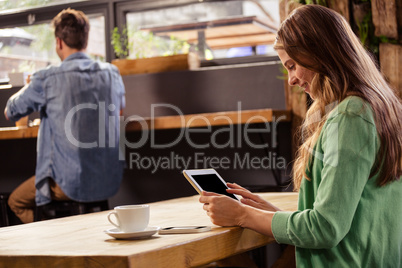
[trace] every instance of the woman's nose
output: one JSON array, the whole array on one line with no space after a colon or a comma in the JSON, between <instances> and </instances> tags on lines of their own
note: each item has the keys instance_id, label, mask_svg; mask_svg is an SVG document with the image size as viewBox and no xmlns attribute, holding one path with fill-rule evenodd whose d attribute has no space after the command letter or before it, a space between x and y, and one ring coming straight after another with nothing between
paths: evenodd
<instances>
[{"instance_id":1,"label":"woman's nose","mask_svg":"<svg viewBox=\"0 0 402 268\"><path fill-rule=\"evenodd\" d=\"M297 78L293 75L289 75L288 80L288 84L291 86L295 86L297 83Z\"/></svg>"}]
</instances>

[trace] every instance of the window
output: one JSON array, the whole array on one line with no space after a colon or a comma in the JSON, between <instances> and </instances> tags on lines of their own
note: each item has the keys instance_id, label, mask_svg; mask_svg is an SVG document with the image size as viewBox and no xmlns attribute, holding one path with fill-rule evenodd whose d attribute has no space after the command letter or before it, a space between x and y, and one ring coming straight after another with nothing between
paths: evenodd
<instances>
[{"instance_id":1,"label":"window","mask_svg":"<svg viewBox=\"0 0 402 268\"><path fill-rule=\"evenodd\" d=\"M9 73L29 73L43 68L51 64L57 64L59 61L56 53L54 49L54 36L48 23L30 26L10 28L0 30L0 78L7 78Z\"/></svg>"},{"instance_id":2,"label":"window","mask_svg":"<svg viewBox=\"0 0 402 268\"><path fill-rule=\"evenodd\" d=\"M274 54L272 45L279 20L279 8L278 1L259 1L260 5L249 1L201 2L183 6L137 12L132 10L126 14L126 21L131 42L130 46L130 58L137 58L186 53L190 51L196 51L205 59L258 55ZM267 12L276 16L266 16Z\"/></svg>"},{"instance_id":3,"label":"window","mask_svg":"<svg viewBox=\"0 0 402 268\"><path fill-rule=\"evenodd\" d=\"M105 61L106 59L106 52L105 29L105 17L101 14L92 14L88 15L90 23L90 29L87 49L86 52L94 59Z\"/></svg>"},{"instance_id":4,"label":"window","mask_svg":"<svg viewBox=\"0 0 402 268\"><path fill-rule=\"evenodd\" d=\"M55 51L55 39L53 30L49 22L30 26L0 29L0 79L10 77L9 73L21 73L28 74L44 68L50 65L57 65L61 63ZM105 61L106 57L105 36L105 20L103 15L99 14L90 14L89 17L91 27L90 29L87 52L91 57L98 60Z\"/></svg>"},{"instance_id":5,"label":"window","mask_svg":"<svg viewBox=\"0 0 402 268\"><path fill-rule=\"evenodd\" d=\"M34 37L30 45L19 43L20 47L12 48L4 42L0 46L0 56L18 59L12 66L0 69L0 77L5 77L7 72L15 71L36 70L48 64L54 64L58 59L54 52L54 41L36 36L45 31L50 31L48 25L52 18L61 10L69 7L83 11L90 17L91 25L90 39L87 51L96 59L110 61L115 58L110 37L115 26L127 25L131 34L130 58L160 56L164 55L185 53L192 51L199 53L205 59L214 59L254 55L268 55L275 54L272 49L273 35L279 23L279 0L216 1L188 0L143 1L113 0L15 0L11 1L0 0L0 30L20 28ZM20 62L21 56L32 61ZM168 29L174 26L183 26L182 29Z\"/></svg>"},{"instance_id":6,"label":"window","mask_svg":"<svg viewBox=\"0 0 402 268\"><path fill-rule=\"evenodd\" d=\"M69 0L19 0L0 0L0 10L6 10L22 8L31 7L40 7L52 4L57 4L73 2Z\"/></svg>"}]
</instances>

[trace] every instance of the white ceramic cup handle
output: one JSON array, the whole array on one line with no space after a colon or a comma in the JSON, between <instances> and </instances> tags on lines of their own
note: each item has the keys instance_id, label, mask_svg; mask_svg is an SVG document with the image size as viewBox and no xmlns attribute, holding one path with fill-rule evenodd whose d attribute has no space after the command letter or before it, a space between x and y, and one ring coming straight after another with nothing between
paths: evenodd
<instances>
[{"instance_id":1,"label":"white ceramic cup handle","mask_svg":"<svg viewBox=\"0 0 402 268\"><path fill-rule=\"evenodd\" d=\"M119 227L120 224L117 213L114 211L113 211L109 213L107 217L110 223L114 225L115 226L120 229L120 225ZM114 215L116 219L118 224L114 223L111 219L110 216L113 215Z\"/></svg>"}]
</instances>

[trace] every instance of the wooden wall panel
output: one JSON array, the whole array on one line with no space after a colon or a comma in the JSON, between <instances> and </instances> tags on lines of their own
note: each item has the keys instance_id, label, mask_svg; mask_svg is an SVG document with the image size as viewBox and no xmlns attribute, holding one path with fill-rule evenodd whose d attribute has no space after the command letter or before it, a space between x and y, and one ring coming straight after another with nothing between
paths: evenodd
<instances>
[{"instance_id":1,"label":"wooden wall panel","mask_svg":"<svg viewBox=\"0 0 402 268\"><path fill-rule=\"evenodd\" d=\"M396 14L398 26L399 38L400 41L402 38L402 0L397 0L396 3Z\"/></svg>"},{"instance_id":2,"label":"wooden wall panel","mask_svg":"<svg viewBox=\"0 0 402 268\"><path fill-rule=\"evenodd\" d=\"M350 13L349 0L338 0L334 1L327 1L330 8L338 12L339 13L350 23Z\"/></svg>"},{"instance_id":3,"label":"wooden wall panel","mask_svg":"<svg viewBox=\"0 0 402 268\"><path fill-rule=\"evenodd\" d=\"M386 43L380 43L380 54L381 70L393 88L394 87L396 90L398 95L402 98L402 45L398 45Z\"/></svg>"},{"instance_id":4,"label":"wooden wall panel","mask_svg":"<svg viewBox=\"0 0 402 268\"><path fill-rule=\"evenodd\" d=\"M375 27L375 36L384 36L395 39L398 39L398 26L397 16L398 12L400 17L401 10L397 8L397 1L401 0L372 0L372 11L373 23Z\"/></svg>"},{"instance_id":5,"label":"wooden wall panel","mask_svg":"<svg viewBox=\"0 0 402 268\"><path fill-rule=\"evenodd\" d=\"M281 0L279 4L280 16L280 20L281 22L286 19L289 14L296 8L302 5L303 4L296 3L295 1L291 0Z\"/></svg>"}]
</instances>

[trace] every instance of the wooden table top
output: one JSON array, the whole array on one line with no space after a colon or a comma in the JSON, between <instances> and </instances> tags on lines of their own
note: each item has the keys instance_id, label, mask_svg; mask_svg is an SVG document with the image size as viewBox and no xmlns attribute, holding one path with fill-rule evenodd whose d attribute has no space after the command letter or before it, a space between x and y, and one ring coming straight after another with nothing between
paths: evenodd
<instances>
[{"instance_id":1,"label":"wooden table top","mask_svg":"<svg viewBox=\"0 0 402 268\"><path fill-rule=\"evenodd\" d=\"M147 129L155 129L159 130L163 129L186 128L226 125L253 123L261 123L272 122L276 120L282 122L288 122L291 118L291 114L290 110L260 109L254 110L231 111L221 112L183 115L169 116L163 116L152 118L140 118L140 120L133 120L128 122L126 126L126 132L137 131ZM36 138L38 134L39 126L35 126L31 127L14 127L0 128L0 140L31 138Z\"/></svg>"},{"instance_id":2,"label":"wooden table top","mask_svg":"<svg viewBox=\"0 0 402 268\"><path fill-rule=\"evenodd\" d=\"M195 196L175 199L150 204L151 211L150 226L167 227L171 226L206 225L212 226L212 230L208 232L195 234L155 235L148 239L136 240L116 240L103 232L114 227L107 220L108 211L101 212L27 224L0 228L0 263L8 267L153 267L165 267L167 263L171 267L190 267L202 265L274 242L274 240L251 230L238 227L224 227L213 226L198 200L199 196ZM263 193L262 196L283 210L294 211L297 207L297 193Z\"/></svg>"}]
</instances>

